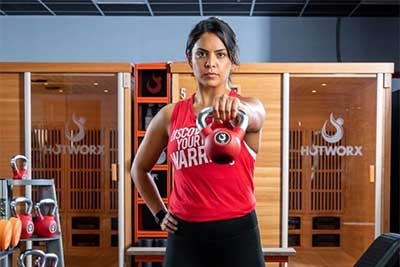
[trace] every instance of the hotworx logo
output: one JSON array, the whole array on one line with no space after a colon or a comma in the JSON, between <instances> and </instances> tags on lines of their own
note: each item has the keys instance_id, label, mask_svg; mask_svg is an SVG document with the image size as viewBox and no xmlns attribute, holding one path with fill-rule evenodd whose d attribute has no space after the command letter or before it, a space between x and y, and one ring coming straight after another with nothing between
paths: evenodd
<instances>
[{"instance_id":1,"label":"hotworx logo","mask_svg":"<svg viewBox=\"0 0 400 267\"><path fill-rule=\"evenodd\" d=\"M75 135L73 135L73 133L70 129L70 121L67 122L65 126L65 134L66 138L72 142L77 142L81 141L84 137L85 136L84 125L86 121L86 119L82 117L78 118L77 119L74 112L72 115L72 120L78 128L79 130L77 134Z\"/></svg>"},{"instance_id":2,"label":"hotworx logo","mask_svg":"<svg viewBox=\"0 0 400 267\"><path fill-rule=\"evenodd\" d=\"M72 121L75 125L78 130L78 132L74 134L74 132L71 128L71 121L68 121L65 125L65 129L64 131L66 139L70 141L70 145L57 144L53 146L43 146L42 150L45 154L49 153L50 154L77 154L88 155L86 154L95 155L99 155L104 153L105 145L85 145L87 144L79 145L75 145L74 143L84 140L85 134L85 130L84 126L86 119L82 117L77 118L74 112L72 115Z\"/></svg>"},{"instance_id":3,"label":"hotworx logo","mask_svg":"<svg viewBox=\"0 0 400 267\"><path fill-rule=\"evenodd\" d=\"M229 143L230 139L230 135L226 132L225 131L222 131L218 132L215 136L215 142L220 145L227 145L225 144Z\"/></svg>"},{"instance_id":4,"label":"hotworx logo","mask_svg":"<svg viewBox=\"0 0 400 267\"><path fill-rule=\"evenodd\" d=\"M363 154L362 150L362 146L342 146L344 145L337 146L333 145L331 146L325 146L314 145L310 146L301 146L301 155L304 156L309 156L309 155L313 156L317 155L322 156L322 155L333 156L362 156ZM335 119L332 112L329 117L329 122L335 129L335 134L329 135L326 129L327 128L328 120L324 122L321 132L322 137L327 143L332 144L338 143L343 137L344 133L343 124L344 126L344 119L340 118Z\"/></svg>"}]
</instances>

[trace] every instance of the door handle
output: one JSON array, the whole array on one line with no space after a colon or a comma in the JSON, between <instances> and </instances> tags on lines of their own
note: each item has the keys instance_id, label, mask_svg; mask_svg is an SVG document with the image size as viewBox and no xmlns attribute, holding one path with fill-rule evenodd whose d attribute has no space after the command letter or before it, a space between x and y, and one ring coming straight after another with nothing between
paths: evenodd
<instances>
[{"instance_id":1,"label":"door handle","mask_svg":"<svg viewBox=\"0 0 400 267\"><path fill-rule=\"evenodd\" d=\"M370 183L374 183L375 181L375 167L374 165L370 165L369 168L369 179Z\"/></svg>"},{"instance_id":2,"label":"door handle","mask_svg":"<svg viewBox=\"0 0 400 267\"><path fill-rule=\"evenodd\" d=\"M118 178L117 180L117 165L116 163L112 163L111 168L112 166L112 181L117 182Z\"/></svg>"}]
</instances>

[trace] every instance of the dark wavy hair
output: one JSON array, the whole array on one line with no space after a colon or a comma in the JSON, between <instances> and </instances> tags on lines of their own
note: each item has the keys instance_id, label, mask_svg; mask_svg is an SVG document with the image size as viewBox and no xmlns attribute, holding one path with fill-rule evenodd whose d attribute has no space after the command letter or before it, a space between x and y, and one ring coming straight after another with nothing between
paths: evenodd
<instances>
[{"instance_id":1,"label":"dark wavy hair","mask_svg":"<svg viewBox=\"0 0 400 267\"><path fill-rule=\"evenodd\" d=\"M224 21L216 17L210 17L204 20L203 20L196 24L189 34L186 44L186 57L190 63L192 55L192 50L195 44L200 38L204 33L212 33L218 36L218 38L222 41L226 48L228 53L228 56L231 62L236 65L239 65L239 59L238 55L239 51L236 35L232 28Z\"/></svg>"}]
</instances>

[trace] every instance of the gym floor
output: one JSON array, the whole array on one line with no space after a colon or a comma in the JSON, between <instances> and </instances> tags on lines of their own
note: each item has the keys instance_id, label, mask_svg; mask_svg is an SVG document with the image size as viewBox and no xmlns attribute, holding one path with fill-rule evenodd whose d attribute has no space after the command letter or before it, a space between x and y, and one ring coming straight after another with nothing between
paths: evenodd
<instances>
[{"instance_id":1,"label":"gym floor","mask_svg":"<svg viewBox=\"0 0 400 267\"><path fill-rule=\"evenodd\" d=\"M339 249L319 249L307 250L297 249L296 252L297 252L296 256L289 259L288 267L335 267L339 266L344 267L348 267L353 266L357 259L356 259L343 251Z\"/></svg>"},{"instance_id":2,"label":"gym floor","mask_svg":"<svg viewBox=\"0 0 400 267\"><path fill-rule=\"evenodd\" d=\"M357 260L348 254L339 249L334 248L332 249L315 249L311 250L297 249L297 255L289 259L288 267L338 267L336 266L345 267L352 267ZM73 263L80 262L82 266L89 267L96 267L100 266L117 267L117 259L115 254L105 255L100 253L95 255L93 254L85 256L70 256L66 255L65 260L66 266L73 266Z\"/></svg>"}]
</instances>

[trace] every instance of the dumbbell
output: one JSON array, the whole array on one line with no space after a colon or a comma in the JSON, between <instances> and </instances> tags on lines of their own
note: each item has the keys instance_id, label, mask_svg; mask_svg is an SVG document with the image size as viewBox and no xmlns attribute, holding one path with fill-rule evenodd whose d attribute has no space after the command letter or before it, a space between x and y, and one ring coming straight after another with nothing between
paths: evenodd
<instances>
[{"instance_id":1,"label":"dumbbell","mask_svg":"<svg viewBox=\"0 0 400 267\"><path fill-rule=\"evenodd\" d=\"M34 261L34 267L44 267L45 265L45 259L46 255L42 250L36 249L29 249L20 254L19 258L18 256L18 261L17 263L18 267L26 267L25 263L25 259L26 257L31 255L36 257Z\"/></svg>"},{"instance_id":2,"label":"dumbbell","mask_svg":"<svg viewBox=\"0 0 400 267\"><path fill-rule=\"evenodd\" d=\"M32 212L32 202L29 198L23 197L19 197L14 200L10 202L11 213L13 217L15 217L20 219L22 224L22 228L20 236L23 239L31 238L34 231L34 224L33 224L31 212ZM16 207L17 203L25 203L25 212L21 214L17 214Z\"/></svg>"},{"instance_id":3,"label":"dumbbell","mask_svg":"<svg viewBox=\"0 0 400 267\"><path fill-rule=\"evenodd\" d=\"M35 212L36 216L35 221L35 233L40 237L53 237L56 233L58 229L56 220L55 219L55 212L57 208L56 202L52 199L44 199L39 202L35 204ZM42 212L41 207L45 205L49 205L52 206L48 213L49 214L43 215Z\"/></svg>"}]
</instances>

